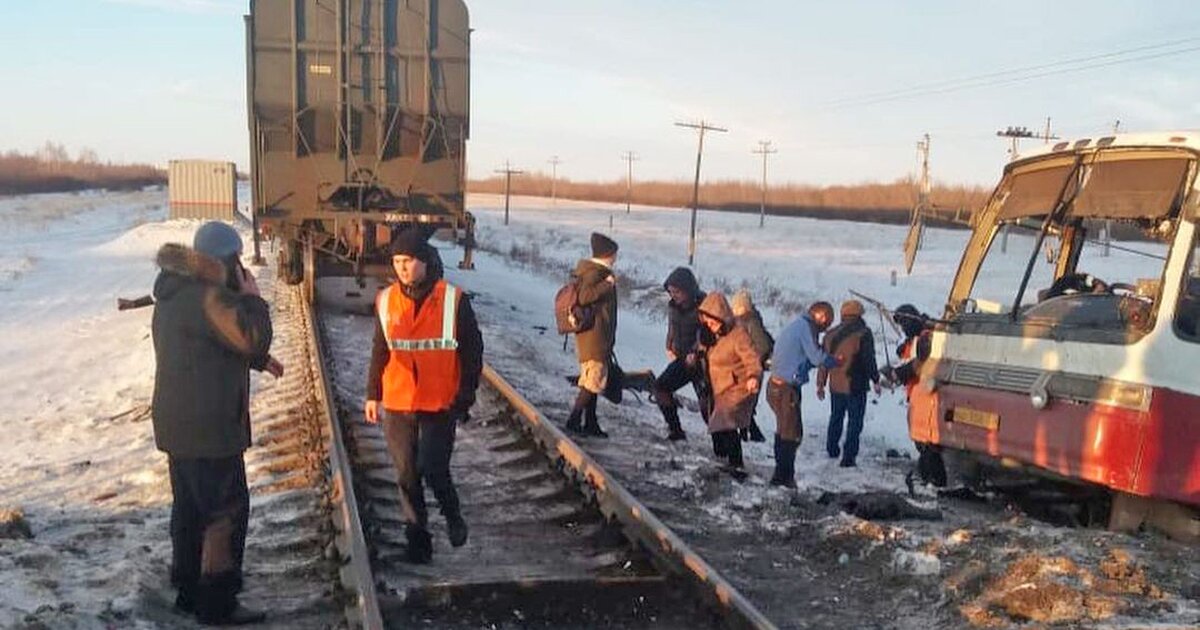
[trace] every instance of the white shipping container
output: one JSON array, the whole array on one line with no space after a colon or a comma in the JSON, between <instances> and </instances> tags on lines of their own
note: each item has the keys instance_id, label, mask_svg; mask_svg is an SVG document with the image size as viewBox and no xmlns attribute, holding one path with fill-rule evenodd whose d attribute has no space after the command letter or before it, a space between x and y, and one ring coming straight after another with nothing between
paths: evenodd
<instances>
[{"instance_id":1,"label":"white shipping container","mask_svg":"<svg viewBox=\"0 0 1200 630\"><path fill-rule=\"evenodd\" d=\"M232 221L237 207L237 190L236 165L231 162L196 160L170 160L168 172L168 193L171 218L193 218Z\"/></svg>"}]
</instances>

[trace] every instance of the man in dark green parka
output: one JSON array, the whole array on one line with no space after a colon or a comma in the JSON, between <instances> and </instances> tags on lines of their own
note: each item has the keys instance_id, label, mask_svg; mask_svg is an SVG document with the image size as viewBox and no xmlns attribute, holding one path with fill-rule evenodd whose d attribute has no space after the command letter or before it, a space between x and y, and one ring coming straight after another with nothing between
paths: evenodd
<instances>
[{"instance_id":1,"label":"man in dark green parka","mask_svg":"<svg viewBox=\"0 0 1200 630\"><path fill-rule=\"evenodd\" d=\"M617 243L603 234L593 232L590 238L592 257L579 260L573 274L577 289L578 302L581 307L591 308L594 315L594 325L587 330L576 333L577 358L580 364L579 391L566 425L569 431L606 439L607 435L599 426L596 411L598 396L604 391L607 384L617 329L617 301L616 278L613 271L618 249Z\"/></svg>"},{"instance_id":2,"label":"man in dark green parka","mask_svg":"<svg viewBox=\"0 0 1200 630\"><path fill-rule=\"evenodd\" d=\"M268 371L278 377L283 367L267 354L273 336L268 304L260 297L255 279L240 265L241 238L230 225L212 221L198 228L192 248L179 244L165 244L156 255L160 272L154 286L155 307L152 322L156 367L152 417L157 448L167 453L173 497L170 531L173 545L171 581L179 590L175 606L183 612L194 613L200 622L227 625L261 622L265 614L241 606L236 599L242 585L242 564L249 509L243 452L251 443L249 411L249 368Z\"/></svg>"}]
</instances>

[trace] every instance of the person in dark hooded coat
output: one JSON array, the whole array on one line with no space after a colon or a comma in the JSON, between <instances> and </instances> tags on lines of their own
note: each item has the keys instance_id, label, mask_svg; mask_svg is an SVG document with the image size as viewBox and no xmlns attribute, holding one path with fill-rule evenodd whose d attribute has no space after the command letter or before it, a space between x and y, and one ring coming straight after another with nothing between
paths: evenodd
<instances>
[{"instance_id":1,"label":"person in dark hooded coat","mask_svg":"<svg viewBox=\"0 0 1200 630\"><path fill-rule=\"evenodd\" d=\"M249 408L250 368L282 376L283 366L268 354L273 334L268 303L260 297L256 281L241 265L242 239L231 226L216 221L203 224L196 232L192 247L172 243L161 246L156 259L160 271L154 286L155 305L151 326L156 365L151 414L156 446L167 454L173 500L170 523L172 546L171 581L178 590L175 607L182 612L193 614L203 623L236 624L260 622L266 615L242 606L236 597L242 588L242 566L249 514L249 499L243 454L251 443Z\"/></svg>"},{"instance_id":2,"label":"person in dark hooded coat","mask_svg":"<svg viewBox=\"0 0 1200 630\"><path fill-rule=\"evenodd\" d=\"M681 425L674 393L688 383L692 384L703 414L707 419L707 394L706 375L701 367L700 354L702 350L701 337L702 328L698 316L699 306L705 296L691 270L685 267L678 267L669 274L663 285L670 298L668 305L668 326L666 340L666 354L670 362L655 381L655 398L669 430L668 440L682 440L687 438Z\"/></svg>"}]
</instances>

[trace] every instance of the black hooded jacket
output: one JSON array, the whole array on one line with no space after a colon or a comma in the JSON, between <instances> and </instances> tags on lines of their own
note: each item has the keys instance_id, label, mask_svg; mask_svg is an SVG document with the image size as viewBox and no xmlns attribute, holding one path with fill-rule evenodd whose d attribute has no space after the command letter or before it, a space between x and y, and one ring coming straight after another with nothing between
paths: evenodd
<instances>
[{"instance_id":1,"label":"black hooded jacket","mask_svg":"<svg viewBox=\"0 0 1200 630\"><path fill-rule=\"evenodd\" d=\"M268 305L261 297L236 293L226 286L226 269L222 262L179 244L166 244L159 250L156 261L161 270L152 290L156 301L151 326L157 366L151 412L157 448L179 458L214 458L240 455L250 444L249 399L249 368L261 369L265 366L273 334Z\"/></svg>"},{"instance_id":2,"label":"black hooded jacket","mask_svg":"<svg viewBox=\"0 0 1200 630\"><path fill-rule=\"evenodd\" d=\"M664 289L673 286L685 292L691 299L685 304L676 304L672 299L668 304L668 329L665 348L679 358L683 358L697 349L701 332L701 328L698 316L698 308L706 294L700 290L698 283L691 270L685 267L678 267L671 272L664 283Z\"/></svg>"},{"instance_id":3,"label":"black hooded jacket","mask_svg":"<svg viewBox=\"0 0 1200 630\"><path fill-rule=\"evenodd\" d=\"M459 299L456 317L456 328L459 345L457 350L460 368L460 377L456 398L450 410L451 414L458 415L467 412L474 403L482 369L483 339L469 297L463 293ZM367 400L382 400L382 375L391 354L381 326L376 324L370 363L368 369ZM401 285L401 290L414 301L419 309L437 281L443 278L444 266L436 249L426 245L431 250L425 280L412 288Z\"/></svg>"}]
</instances>

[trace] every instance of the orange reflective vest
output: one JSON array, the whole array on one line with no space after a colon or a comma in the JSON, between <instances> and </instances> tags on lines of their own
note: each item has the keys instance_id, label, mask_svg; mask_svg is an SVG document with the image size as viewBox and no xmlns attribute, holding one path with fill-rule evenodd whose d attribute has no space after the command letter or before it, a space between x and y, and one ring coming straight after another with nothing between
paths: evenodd
<instances>
[{"instance_id":1,"label":"orange reflective vest","mask_svg":"<svg viewBox=\"0 0 1200 630\"><path fill-rule=\"evenodd\" d=\"M457 350L456 327L459 289L439 279L418 310L414 301L405 295L398 284L392 284L377 295L375 308L391 354L382 374L382 406L387 410L398 412L441 412L449 409L458 392L460 369Z\"/></svg>"}]
</instances>

